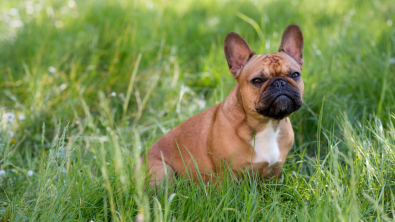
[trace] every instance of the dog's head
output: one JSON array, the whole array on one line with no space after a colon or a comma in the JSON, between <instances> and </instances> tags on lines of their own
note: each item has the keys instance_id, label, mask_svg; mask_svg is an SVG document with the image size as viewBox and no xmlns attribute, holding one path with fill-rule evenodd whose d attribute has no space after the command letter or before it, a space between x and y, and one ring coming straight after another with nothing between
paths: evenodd
<instances>
[{"instance_id":1,"label":"dog's head","mask_svg":"<svg viewBox=\"0 0 395 222\"><path fill-rule=\"evenodd\" d=\"M301 74L303 61L302 57L303 43L303 36L300 28L296 25L289 25L285 30L282 36L281 45L278 52L272 54L256 55L251 49L246 41L239 35L233 32L228 34L225 39L224 46L225 56L227 60L230 71L237 81L239 85L240 94L245 111L253 115L262 116L277 119L283 119L300 108L302 104L302 97L304 90L304 86Z\"/></svg>"}]
</instances>

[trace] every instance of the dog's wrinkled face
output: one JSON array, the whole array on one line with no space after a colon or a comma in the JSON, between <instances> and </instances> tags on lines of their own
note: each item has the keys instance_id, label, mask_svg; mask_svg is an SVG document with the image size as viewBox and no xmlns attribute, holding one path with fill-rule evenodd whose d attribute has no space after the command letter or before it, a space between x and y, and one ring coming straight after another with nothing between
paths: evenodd
<instances>
[{"instance_id":1,"label":"dog's wrinkled face","mask_svg":"<svg viewBox=\"0 0 395 222\"><path fill-rule=\"evenodd\" d=\"M289 115L299 109L302 104L302 98L304 87L301 75L301 68L292 58L285 53L279 52L279 53L264 55L257 55L253 56L243 69L237 79L238 82L242 91L243 103L248 110L252 110L269 117L276 119L281 119Z\"/></svg>"},{"instance_id":2,"label":"dog's wrinkled face","mask_svg":"<svg viewBox=\"0 0 395 222\"><path fill-rule=\"evenodd\" d=\"M273 54L259 55L255 55L249 47L247 43L242 37L235 33L229 33L225 40L225 55L227 59L230 70L238 82L243 103L244 110L252 115L261 115L275 119L283 119L300 108L302 104L302 97L304 89L301 72L303 62L302 57L303 41L303 37L299 27L295 25L291 25L284 31L279 52Z\"/></svg>"}]
</instances>

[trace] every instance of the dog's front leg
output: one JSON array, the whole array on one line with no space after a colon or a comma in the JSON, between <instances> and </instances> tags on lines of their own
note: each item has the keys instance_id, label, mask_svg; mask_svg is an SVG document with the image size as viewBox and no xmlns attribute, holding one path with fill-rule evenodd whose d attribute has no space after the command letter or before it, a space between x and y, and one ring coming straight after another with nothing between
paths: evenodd
<instances>
[{"instance_id":1,"label":"dog's front leg","mask_svg":"<svg viewBox=\"0 0 395 222\"><path fill-rule=\"evenodd\" d=\"M162 160L158 159L149 159L147 162L147 166L149 169L149 175L151 175L150 182L150 186L153 187L156 185L162 184L168 177L169 179L173 178L175 172L171 166L163 162Z\"/></svg>"}]
</instances>

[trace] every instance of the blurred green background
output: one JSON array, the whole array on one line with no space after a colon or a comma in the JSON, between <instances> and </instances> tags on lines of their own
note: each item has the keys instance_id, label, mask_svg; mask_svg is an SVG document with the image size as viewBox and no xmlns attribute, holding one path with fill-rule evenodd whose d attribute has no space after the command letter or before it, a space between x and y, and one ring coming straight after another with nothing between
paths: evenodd
<instances>
[{"instance_id":1,"label":"blurred green background","mask_svg":"<svg viewBox=\"0 0 395 222\"><path fill-rule=\"evenodd\" d=\"M78 158L73 162L88 171L92 170L100 182L102 173L93 162L82 161L96 156L97 140L105 145L110 159L114 143L110 138L109 132L117 133L124 156L137 149L140 154L149 148L160 136L189 117L223 100L236 82L229 72L223 52L223 39L231 31L237 32L247 40L254 51L261 54L277 52L280 43L282 31L291 23L301 26L304 36L304 62L302 75L305 83L304 106L291 117L295 133L295 144L288 161L295 164L299 160L304 174L312 175L317 171L304 158L314 161L325 159L333 141L338 141L340 151L347 150L346 135L357 135L377 145L370 136L383 131L393 134L391 130L395 105L395 28L395 5L393 0L315 1L300 0L284 1L240 1L182 0L164 1L45 0L20 1L16 0L2 0L0 4L0 108L3 115L0 132L0 167L8 178L17 178L0 180L0 186L4 192L0 198L9 197L9 204L27 193L11 184L24 184L27 170L45 169L45 160L63 132L65 139L59 149L68 144L78 150ZM2 209L7 218L19 219L7 203ZM392 141L388 139L390 149L388 158L395 160ZM33 191L42 179L30 181ZM357 127L351 134L346 133L346 126ZM34 206L22 214L28 215L35 211ZM362 148L370 147L363 142ZM136 210L129 217L134 218ZM68 124L67 131L62 127Z\"/></svg>"}]
</instances>

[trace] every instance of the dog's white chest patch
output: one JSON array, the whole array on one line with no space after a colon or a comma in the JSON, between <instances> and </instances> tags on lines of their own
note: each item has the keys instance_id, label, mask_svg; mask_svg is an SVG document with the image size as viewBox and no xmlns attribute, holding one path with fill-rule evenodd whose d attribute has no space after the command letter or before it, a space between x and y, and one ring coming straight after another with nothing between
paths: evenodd
<instances>
[{"instance_id":1,"label":"dog's white chest patch","mask_svg":"<svg viewBox=\"0 0 395 222\"><path fill-rule=\"evenodd\" d=\"M265 129L255 135L255 140L254 138L251 142L252 147L254 148L255 154L252 161L254 163L268 162L269 166L282 161L278 158L280 157L280 153L278 144L277 139L279 133L279 129L275 129L272 124L271 120L270 120Z\"/></svg>"}]
</instances>

